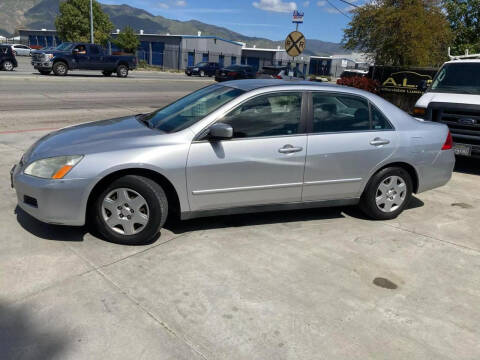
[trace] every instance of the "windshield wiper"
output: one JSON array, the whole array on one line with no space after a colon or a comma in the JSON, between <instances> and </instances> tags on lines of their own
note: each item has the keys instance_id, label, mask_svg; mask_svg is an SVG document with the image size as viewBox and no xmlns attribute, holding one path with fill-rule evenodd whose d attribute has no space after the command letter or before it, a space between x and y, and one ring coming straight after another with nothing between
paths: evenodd
<instances>
[{"instance_id":1,"label":"windshield wiper","mask_svg":"<svg viewBox=\"0 0 480 360\"><path fill-rule=\"evenodd\" d=\"M150 114L138 114L134 117L139 121L145 124L148 128L152 128L152 126L148 118L146 116Z\"/></svg>"}]
</instances>

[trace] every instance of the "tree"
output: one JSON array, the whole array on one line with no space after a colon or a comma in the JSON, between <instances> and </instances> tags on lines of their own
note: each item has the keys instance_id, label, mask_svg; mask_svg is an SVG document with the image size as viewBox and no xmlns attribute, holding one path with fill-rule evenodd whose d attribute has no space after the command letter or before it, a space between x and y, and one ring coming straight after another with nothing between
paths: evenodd
<instances>
[{"instance_id":1,"label":"tree","mask_svg":"<svg viewBox=\"0 0 480 360\"><path fill-rule=\"evenodd\" d=\"M444 0L444 6L447 13L447 18L454 34L452 45L452 54L463 54L467 48L471 54L480 52L480 0Z\"/></svg>"},{"instance_id":2,"label":"tree","mask_svg":"<svg viewBox=\"0 0 480 360\"><path fill-rule=\"evenodd\" d=\"M90 0L67 0L60 3L59 8L60 12L55 21L55 25L60 38L65 41L76 42L90 42ZM113 29L113 25L108 16L102 9L100 4L94 0L93 5L94 42L105 45L107 42Z\"/></svg>"},{"instance_id":3,"label":"tree","mask_svg":"<svg viewBox=\"0 0 480 360\"><path fill-rule=\"evenodd\" d=\"M345 47L352 50L356 49L371 54L376 64L383 65L410 66L427 66L440 64L445 60L447 53L447 48L451 39L451 31L447 20L436 0L378 0L356 8L352 11L353 17L344 33L344 39Z\"/></svg>"},{"instance_id":4,"label":"tree","mask_svg":"<svg viewBox=\"0 0 480 360\"><path fill-rule=\"evenodd\" d=\"M122 49L127 52L131 53L135 53L138 48L140 44L139 37L135 33L132 27L127 26L118 35L116 39L112 41L116 46Z\"/></svg>"}]
</instances>

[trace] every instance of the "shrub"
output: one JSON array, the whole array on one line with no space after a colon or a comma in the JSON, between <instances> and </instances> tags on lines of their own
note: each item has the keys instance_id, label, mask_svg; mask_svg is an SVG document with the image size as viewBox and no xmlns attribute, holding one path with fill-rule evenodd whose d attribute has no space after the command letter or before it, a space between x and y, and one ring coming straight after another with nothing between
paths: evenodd
<instances>
[{"instance_id":1,"label":"shrub","mask_svg":"<svg viewBox=\"0 0 480 360\"><path fill-rule=\"evenodd\" d=\"M353 87L371 92L377 94L379 91L380 83L376 80L371 79L366 77L357 76L353 77L348 77L338 79L337 82L338 85L343 85Z\"/></svg>"}]
</instances>

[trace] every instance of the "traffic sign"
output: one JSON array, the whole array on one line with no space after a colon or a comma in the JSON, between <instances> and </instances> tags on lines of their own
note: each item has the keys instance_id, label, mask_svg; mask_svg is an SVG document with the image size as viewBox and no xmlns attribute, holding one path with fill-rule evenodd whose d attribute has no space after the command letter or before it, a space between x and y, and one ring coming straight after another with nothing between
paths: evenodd
<instances>
[{"instance_id":1,"label":"traffic sign","mask_svg":"<svg viewBox=\"0 0 480 360\"><path fill-rule=\"evenodd\" d=\"M301 32L297 31L292 31L287 37L285 41L285 48L289 56L295 57L302 53L304 51L306 44L306 40L304 36Z\"/></svg>"}]
</instances>

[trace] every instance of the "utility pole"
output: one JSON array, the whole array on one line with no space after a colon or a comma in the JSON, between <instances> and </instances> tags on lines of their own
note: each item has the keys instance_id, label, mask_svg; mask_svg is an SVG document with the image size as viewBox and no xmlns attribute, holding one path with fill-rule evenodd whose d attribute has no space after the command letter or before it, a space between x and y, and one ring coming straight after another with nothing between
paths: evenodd
<instances>
[{"instance_id":1,"label":"utility pole","mask_svg":"<svg viewBox=\"0 0 480 360\"><path fill-rule=\"evenodd\" d=\"M91 44L94 44L94 36L93 19L93 3L92 5L93 0L90 0L90 38Z\"/></svg>"}]
</instances>

